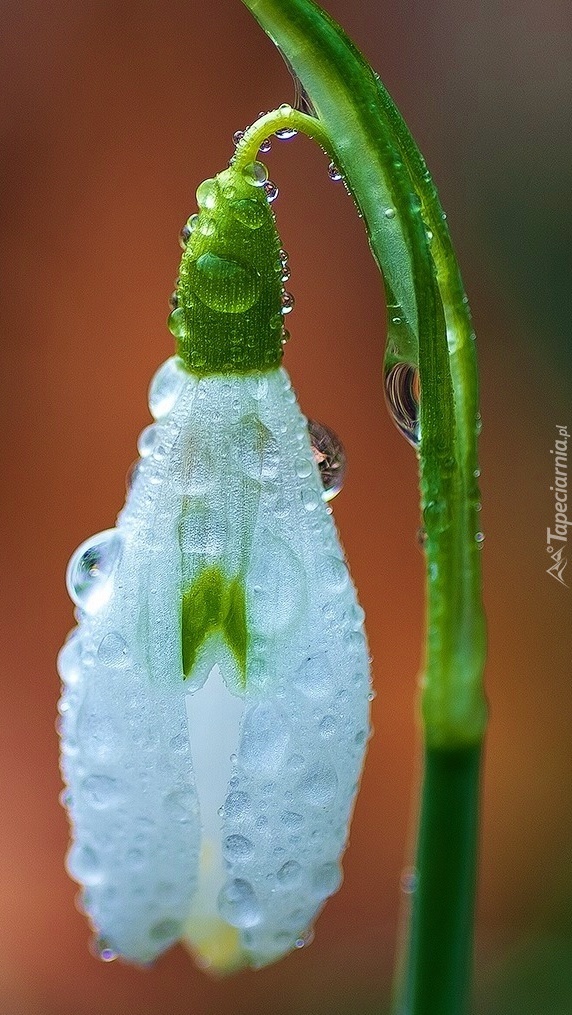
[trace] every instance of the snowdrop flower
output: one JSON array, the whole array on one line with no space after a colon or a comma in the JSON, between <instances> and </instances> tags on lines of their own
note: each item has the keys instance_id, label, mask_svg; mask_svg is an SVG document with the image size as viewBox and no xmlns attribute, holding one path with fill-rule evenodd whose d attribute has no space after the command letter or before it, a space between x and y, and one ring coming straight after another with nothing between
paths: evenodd
<instances>
[{"instance_id":1,"label":"snowdrop flower","mask_svg":"<svg viewBox=\"0 0 572 1015\"><path fill-rule=\"evenodd\" d=\"M77 608L78 625L60 653L63 773L73 837L67 869L82 886L82 904L96 932L102 957L149 963L179 939L188 945L202 965L220 971L269 963L305 941L322 903L341 885L340 866L369 730L370 679L363 619L328 507L309 433L281 361L283 256L264 189L262 168L255 163L242 175L230 168L198 189L199 212L187 225L175 309L168 320L179 352L159 369L150 388L149 406L156 421L138 438L140 455L118 525L81 545L68 565L68 588Z\"/></svg>"}]
</instances>

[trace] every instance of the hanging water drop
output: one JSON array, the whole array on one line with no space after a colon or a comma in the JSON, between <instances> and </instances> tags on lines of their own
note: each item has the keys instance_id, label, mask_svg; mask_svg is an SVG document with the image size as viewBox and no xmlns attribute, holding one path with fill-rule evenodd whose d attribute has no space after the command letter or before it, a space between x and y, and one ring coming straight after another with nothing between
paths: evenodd
<instances>
[{"instance_id":1,"label":"hanging water drop","mask_svg":"<svg viewBox=\"0 0 572 1015\"><path fill-rule=\"evenodd\" d=\"M281 300L282 314L289 314L293 310L295 303L294 296L290 293L286 291L282 292Z\"/></svg>"},{"instance_id":2,"label":"hanging water drop","mask_svg":"<svg viewBox=\"0 0 572 1015\"><path fill-rule=\"evenodd\" d=\"M335 182L342 180L342 174L334 162L330 162L328 169L328 175L331 180Z\"/></svg>"},{"instance_id":3,"label":"hanging water drop","mask_svg":"<svg viewBox=\"0 0 572 1015\"><path fill-rule=\"evenodd\" d=\"M317 421L308 419L308 427L313 455L319 469L322 482L324 488L322 496L325 501L331 501L341 490L344 483L347 465L343 444L335 432Z\"/></svg>"},{"instance_id":4,"label":"hanging water drop","mask_svg":"<svg viewBox=\"0 0 572 1015\"><path fill-rule=\"evenodd\" d=\"M264 154L268 153L272 147L272 143L270 138L265 138L261 143L259 147L259 151Z\"/></svg>"},{"instance_id":5,"label":"hanging water drop","mask_svg":"<svg viewBox=\"0 0 572 1015\"><path fill-rule=\"evenodd\" d=\"M403 435L413 446L417 447L420 439L419 428L419 376L417 368L408 363L398 362L389 368L385 375L385 398L391 416L395 424Z\"/></svg>"},{"instance_id":6,"label":"hanging water drop","mask_svg":"<svg viewBox=\"0 0 572 1015\"><path fill-rule=\"evenodd\" d=\"M172 310L177 309L178 305L178 293L175 289L171 294L169 298L169 305Z\"/></svg>"},{"instance_id":7,"label":"hanging water drop","mask_svg":"<svg viewBox=\"0 0 572 1015\"><path fill-rule=\"evenodd\" d=\"M245 132L241 130L237 130L233 135L232 139L235 146L237 146L244 136Z\"/></svg>"},{"instance_id":8,"label":"hanging water drop","mask_svg":"<svg viewBox=\"0 0 572 1015\"><path fill-rule=\"evenodd\" d=\"M181 228L179 235L179 242L182 249L185 250L192 231L188 223L184 223L186 224Z\"/></svg>"},{"instance_id":9,"label":"hanging water drop","mask_svg":"<svg viewBox=\"0 0 572 1015\"><path fill-rule=\"evenodd\" d=\"M264 189L267 199L269 203L273 203L279 195L279 190L276 184L269 180L264 184Z\"/></svg>"},{"instance_id":10,"label":"hanging water drop","mask_svg":"<svg viewBox=\"0 0 572 1015\"><path fill-rule=\"evenodd\" d=\"M112 577L114 568L119 556L122 544L121 536L116 529L110 529L95 535L80 545L73 555L67 568L66 583L70 597L76 605L89 614L95 614L108 600L112 591Z\"/></svg>"}]
</instances>

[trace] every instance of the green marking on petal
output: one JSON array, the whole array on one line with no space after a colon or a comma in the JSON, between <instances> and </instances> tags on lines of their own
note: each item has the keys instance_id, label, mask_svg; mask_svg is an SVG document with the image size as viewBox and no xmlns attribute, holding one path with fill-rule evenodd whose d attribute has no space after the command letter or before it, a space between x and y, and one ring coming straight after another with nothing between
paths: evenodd
<instances>
[{"instance_id":1,"label":"green marking on petal","mask_svg":"<svg viewBox=\"0 0 572 1015\"><path fill-rule=\"evenodd\" d=\"M223 635L238 664L242 686L246 686L246 660L247 638L245 594L243 580L238 576L229 580L217 566L204 568L189 588L184 592L182 602L182 649L184 678L190 677L201 646L212 634L218 631Z\"/></svg>"},{"instance_id":2,"label":"green marking on petal","mask_svg":"<svg viewBox=\"0 0 572 1015\"><path fill-rule=\"evenodd\" d=\"M236 576L228 585L226 596L226 613L224 619L224 632L228 643L236 659L240 669L243 685L246 685L246 662L247 640L246 607L244 586L242 580Z\"/></svg>"}]
</instances>

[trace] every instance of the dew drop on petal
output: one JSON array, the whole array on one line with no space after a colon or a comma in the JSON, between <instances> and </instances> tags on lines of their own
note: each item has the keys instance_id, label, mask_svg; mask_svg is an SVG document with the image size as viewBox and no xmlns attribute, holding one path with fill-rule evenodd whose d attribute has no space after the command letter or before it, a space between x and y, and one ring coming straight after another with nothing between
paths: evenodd
<instances>
[{"instance_id":1,"label":"dew drop on petal","mask_svg":"<svg viewBox=\"0 0 572 1015\"><path fill-rule=\"evenodd\" d=\"M103 664L111 668L121 668L127 665L129 661L129 652L127 644L122 636L117 632L113 631L104 636L97 649L97 657Z\"/></svg>"},{"instance_id":2,"label":"dew drop on petal","mask_svg":"<svg viewBox=\"0 0 572 1015\"><path fill-rule=\"evenodd\" d=\"M262 911L252 887L248 881L236 878L230 881L223 887L218 897L218 907L221 917L232 926L239 928L246 928L253 927L260 923L262 916Z\"/></svg>"},{"instance_id":3,"label":"dew drop on petal","mask_svg":"<svg viewBox=\"0 0 572 1015\"><path fill-rule=\"evenodd\" d=\"M67 586L70 597L76 605L89 614L93 614L108 601L112 591L112 575L122 547L122 538L116 529L110 529L88 539L76 550L69 563L66 578Z\"/></svg>"},{"instance_id":4,"label":"dew drop on petal","mask_svg":"<svg viewBox=\"0 0 572 1015\"><path fill-rule=\"evenodd\" d=\"M301 865L296 860L288 860L278 869L276 876L280 884L285 887L292 887L298 883L300 879L302 871Z\"/></svg>"},{"instance_id":5,"label":"dew drop on petal","mask_svg":"<svg viewBox=\"0 0 572 1015\"><path fill-rule=\"evenodd\" d=\"M187 374L179 357L173 356L160 366L153 378L149 390L149 406L151 413L155 419L159 419L168 414L175 405L189 375Z\"/></svg>"}]
</instances>

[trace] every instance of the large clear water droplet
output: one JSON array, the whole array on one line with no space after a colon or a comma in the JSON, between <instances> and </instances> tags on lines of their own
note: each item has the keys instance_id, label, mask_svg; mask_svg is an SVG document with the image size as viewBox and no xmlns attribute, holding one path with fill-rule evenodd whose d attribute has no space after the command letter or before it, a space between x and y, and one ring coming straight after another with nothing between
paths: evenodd
<instances>
[{"instance_id":1,"label":"large clear water droplet","mask_svg":"<svg viewBox=\"0 0 572 1015\"><path fill-rule=\"evenodd\" d=\"M403 435L414 447L418 446L420 437L419 426L419 376L417 368L407 363L397 362L387 370L385 376L385 398L391 416L395 424Z\"/></svg>"},{"instance_id":2,"label":"large clear water droplet","mask_svg":"<svg viewBox=\"0 0 572 1015\"><path fill-rule=\"evenodd\" d=\"M262 917L261 909L253 889L249 882L243 879L238 878L232 880L225 885L218 896L218 908L221 916L232 926L239 928L247 928L255 926L259 923Z\"/></svg>"},{"instance_id":3,"label":"large clear water droplet","mask_svg":"<svg viewBox=\"0 0 572 1015\"><path fill-rule=\"evenodd\" d=\"M217 202L218 192L218 182L214 179L207 179L200 184L196 192L196 198L199 208L203 209L213 210Z\"/></svg>"},{"instance_id":4,"label":"large clear water droplet","mask_svg":"<svg viewBox=\"0 0 572 1015\"><path fill-rule=\"evenodd\" d=\"M115 528L100 533L81 544L72 557L68 566L66 579L69 595L76 605L89 614L94 614L108 601L112 591L112 575L121 550L122 538Z\"/></svg>"},{"instance_id":5,"label":"large clear water droplet","mask_svg":"<svg viewBox=\"0 0 572 1015\"><path fill-rule=\"evenodd\" d=\"M234 218L249 229L254 230L260 228L265 220L266 215L264 207L260 202L253 199L246 198L232 201L229 206L229 209Z\"/></svg>"},{"instance_id":6,"label":"large clear water droplet","mask_svg":"<svg viewBox=\"0 0 572 1015\"><path fill-rule=\"evenodd\" d=\"M222 258L215 254L205 253L189 266L189 287L196 297L213 310L225 313L242 313L251 308L259 298L261 287L260 275L256 270L244 267L235 261Z\"/></svg>"},{"instance_id":7,"label":"large clear water droplet","mask_svg":"<svg viewBox=\"0 0 572 1015\"><path fill-rule=\"evenodd\" d=\"M341 441L335 432L317 421L308 419L308 427L313 455L320 472L322 483L324 488L322 497L326 501L330 501L339 493L343 486L347 467L345 451Z\"/></svg>"},{"instance_id":8,"label":"large clear water droplet","mask_svg":"<svg viewBox=\"0 0 572 1015\"><path fill-rule=\"evenodd\" d=\"M268 179L268 172L267 168L262 162L255 161L247 164L242 171L245 180L253 186L262 188Z\"/></svg>"}]
</instances>

